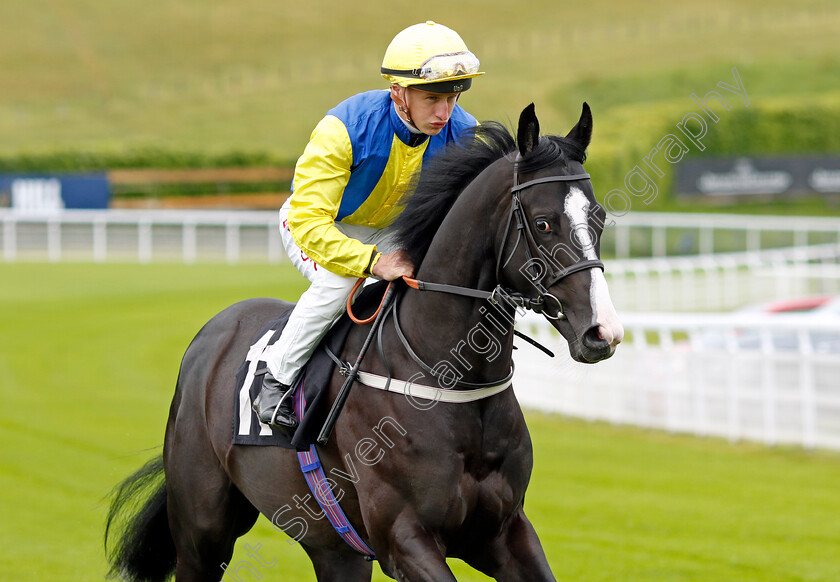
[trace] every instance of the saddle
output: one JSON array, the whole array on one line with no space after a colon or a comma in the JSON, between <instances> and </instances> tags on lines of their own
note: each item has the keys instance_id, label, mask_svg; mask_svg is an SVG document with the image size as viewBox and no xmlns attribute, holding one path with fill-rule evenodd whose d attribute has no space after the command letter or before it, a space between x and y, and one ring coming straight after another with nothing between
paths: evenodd
<instances>
[{"instance_id":1,"label":"saddle","mask_svg":"<svg viewBox=\"0 0 840 582\"><path fill-rule=\"evenodd\" d=\"M262 387L262 375L266 368L266 362L259 359L264 349L279 338L292 310L267 323L255 338L244 361L237 372L234 397L233 445L278 446L305 452L315 443L329 411L328 388L336 366L329 353L340 354L347 336L354 324L347 313L343 314L329 330L296 380L296 394L302 394L306 403L306 410L295 432L290 437L260 422L250 406ZM365 287L354 303L354 312L365 313L374 311L380 303L388 282L378 282Z\"/></svg>"}]
</instances>

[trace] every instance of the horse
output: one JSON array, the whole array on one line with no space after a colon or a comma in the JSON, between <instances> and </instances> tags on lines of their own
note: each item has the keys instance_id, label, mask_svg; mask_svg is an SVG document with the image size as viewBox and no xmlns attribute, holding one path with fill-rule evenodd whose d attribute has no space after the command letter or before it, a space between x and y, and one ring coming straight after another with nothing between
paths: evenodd
<instances>
[{"instance_id":1,"label":"horse","mask_svg":"<svg viewBox=\"0 0 840 582\"><path fill-rule=\"evenodd\" d=\"M612 356L624 333L610 298L599 257L605 213L582 166L592 134L592 113L585 102L579 119L567 136L541 136L533 103L521 113L515 138L503 125L489 121L474 129L471 138L437 156L422 173L395 224L399 242L417 266L416 278L440 285L433 291L405 286L381 330L382 357L367 353L361 366L369 372L411 379L444 393L453 388L485 386L511 376L516 312L528 307L542 312L567 341L572 359L591 364ZM471 402L457 403L409 397L358 386L349 394L330 441L318 451L349 522L376 556L387 576L404 582L456 581L445 558L456 557L498 581L555 581L537 534L522 508L533 465L532 444L523 415L512 388ZM313 518L312 511L295 511L296 502L310 495L293 450L277 447L231 445L233 378L262 325L294 307L277 299L249 299L233 305L212 318L193 339L183 358L166 428L163 453L117 487L105 532L112 574L131 580L163 581L174 573L177 582L220 580L233 553L235 541L252 527L260 513L299 543L310 557L318 581L362 582L372 580L371 560L347 546L326 520ZM368 331L357 325L348 334L341 357L345 362L357 357ZM334 400L343 380L336 372L329 385L329 398Z\"/></svg>"}]
</instances>

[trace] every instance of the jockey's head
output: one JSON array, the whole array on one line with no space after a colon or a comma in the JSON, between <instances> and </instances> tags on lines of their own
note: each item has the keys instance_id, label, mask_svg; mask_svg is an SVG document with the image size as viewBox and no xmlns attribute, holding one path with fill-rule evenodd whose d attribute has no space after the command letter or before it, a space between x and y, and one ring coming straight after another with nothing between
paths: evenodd
<instances>
[{"instance_id":1,"label":"jockey's head","mask_svg":"<svg viewBox=\"0 0 840 582\"><path fill-rule=\"evenodd\" d=\"M381 75L391 83L391 96L403 118L417 129L429 135L434 135L440 132L447 123L460 93L469 89L473 78L485 74L479 71L479 60L468 48L457 32L433 21L411 26L397 34L387 48L381 67Z\"/></svg>"}]
</instances>

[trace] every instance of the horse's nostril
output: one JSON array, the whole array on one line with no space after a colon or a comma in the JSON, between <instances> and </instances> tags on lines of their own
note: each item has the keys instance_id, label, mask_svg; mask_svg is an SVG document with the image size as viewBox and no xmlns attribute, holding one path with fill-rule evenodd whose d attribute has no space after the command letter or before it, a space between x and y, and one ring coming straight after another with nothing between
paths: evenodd
<instances>
[{"instance_id":1,"label":"horse's nostril","mask_svg":"<svg viewBox=\"0 0 840 582\"><path fill-rule=\"evenodd\" d=\"M585 332L582 339L584 346L592 350L600 350L609 347L609 343L603 336L600 330L600 326L594 326Z\"/></svg>"}]
</instances>

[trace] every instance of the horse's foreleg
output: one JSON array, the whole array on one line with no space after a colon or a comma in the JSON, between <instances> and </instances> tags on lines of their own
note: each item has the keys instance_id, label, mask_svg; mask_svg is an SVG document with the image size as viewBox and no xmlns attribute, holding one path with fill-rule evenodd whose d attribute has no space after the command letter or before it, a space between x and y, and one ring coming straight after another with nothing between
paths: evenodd
<instances>
[{"instance_id":1,"label":"horse's foreleg","mask_svg":"<svg viewBox=\"0 0 840 582\"><path fill-rule=\"evenodd\" d=\"M350 557L346 554L328 550L321 550L304 546L305 550L309 556L313 564L318 582L370 582L372 575L372 563L368 561L361 555Z\"/></svg>"},{"instance_id":2,"label":"horse's foreleg","mask_svg":"<svg viewBox=\"0 0 840 582\"><path fill-rule=\"evenodd\" d=\"M544 582L555 581L539 539L531 523L520 508L519 512L500 535L489 543L478 546L473 556L466 560L469 564L501 582L517 582L525 580L532 582Z\"/></svg>"},{"instance_id":3,"label":"horse's foreleg","mask_svg":"<svg viewBox=\"0 0 840 582\"><path fill-rule=\"evenodd\" d=\"M382 561L383 571L400 582L458 582L446 563L445 556L432 536L417 523L403 524L396 523L392 529L390 555Z\"/></svg>"}]
</instances>

